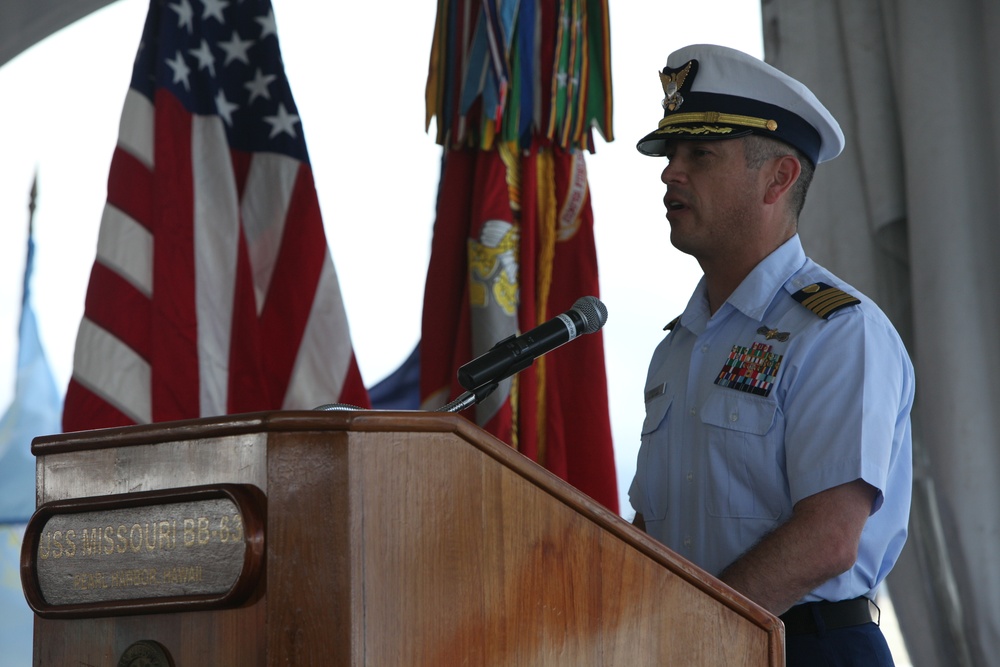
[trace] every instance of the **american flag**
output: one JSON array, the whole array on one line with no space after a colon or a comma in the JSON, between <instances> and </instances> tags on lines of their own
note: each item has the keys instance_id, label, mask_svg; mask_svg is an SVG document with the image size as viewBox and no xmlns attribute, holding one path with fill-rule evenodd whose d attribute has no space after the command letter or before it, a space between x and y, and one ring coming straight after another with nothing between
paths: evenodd
<instances>
[{"instance_id":1,"label":"american flag","mask_svg":"<svg viewBox=\"0 0 1000 667\"><path fill-rule=\"evenodd\" d=\"M152 0L125 102L108 181L108 193L62 420L66 431L272 409L306 409L334 401L369 406L353 351L337 277L328 249L301 122L282 65L273 10L268 0Z\"/></svg>"}]
</instances>

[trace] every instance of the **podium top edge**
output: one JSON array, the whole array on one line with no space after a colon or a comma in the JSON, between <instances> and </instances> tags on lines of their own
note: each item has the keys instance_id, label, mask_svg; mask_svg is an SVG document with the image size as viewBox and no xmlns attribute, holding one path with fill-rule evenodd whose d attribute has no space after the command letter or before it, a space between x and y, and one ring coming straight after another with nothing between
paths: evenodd
<instances>
[{"instance_id":1,"label":"podium top edge","mask_svg":"<svg viewBox=\"0 0 1000 667\"><path fill-rule=\"evenodd\" d=\"M40 456L86 449L101 449L163 442L166 433L172 440L184 440L230 436L259 432L348 431L393 431L450 432L468 435L481 430L462 416L437 412L366 410L329 412L314 410L280 410L228 415L137 425L111 427L39 436L33 439L31 447L32 455Z\"/></svg>"}]
</instances>

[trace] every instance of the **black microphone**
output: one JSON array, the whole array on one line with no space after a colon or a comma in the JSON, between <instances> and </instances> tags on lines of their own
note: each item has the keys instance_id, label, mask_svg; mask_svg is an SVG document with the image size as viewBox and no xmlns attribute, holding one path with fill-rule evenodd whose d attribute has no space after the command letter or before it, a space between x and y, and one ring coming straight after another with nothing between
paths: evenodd
<instances>
[{"instance_id":1,"label":"black microphone","mask_svg":"<svg viewBox=\"0 0 1000 667\"><path fill-rule=\"evenodd\" d=\"M595 296L586 296L578 299L570 310L520 336L511 336L497 343L487 352L459 368L458 377L460 384L470 391L492 382L498 382L519 372L530 366L536 358L574 339L579 335L593 333L601 329L607 320L607 307Z\"/></svg>"}]
</instances>

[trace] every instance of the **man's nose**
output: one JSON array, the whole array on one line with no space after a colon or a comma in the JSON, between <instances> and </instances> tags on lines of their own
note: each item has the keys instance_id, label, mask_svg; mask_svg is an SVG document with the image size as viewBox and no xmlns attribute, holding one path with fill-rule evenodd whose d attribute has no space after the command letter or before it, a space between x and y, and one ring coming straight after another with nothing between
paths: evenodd
<instances>
[{"instance_id":1,"label":"man's nose","mask_svg":"<svg viewBox=\"0 0 1000 667\"><path fill-rule=\"evenodd\" d=\"M677 182L681 177L682 172L679 165L678 161L674 160L669 160L661 173L661 180L664 184L668 184L672 182Z\"/></svg>"}]
</instances>

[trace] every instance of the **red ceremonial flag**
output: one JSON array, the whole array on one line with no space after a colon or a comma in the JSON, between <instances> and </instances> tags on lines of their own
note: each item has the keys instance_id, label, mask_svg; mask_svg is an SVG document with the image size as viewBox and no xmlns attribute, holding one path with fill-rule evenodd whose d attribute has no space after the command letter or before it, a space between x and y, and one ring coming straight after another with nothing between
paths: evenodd
<instances>
[{"instance_id":1,"label":"red ceremonial flag","mask_svg":"<svg viewBox=\"0 0 1000 667\"><path fill-rule=\"evenodd\" d=\"M515 12L494 0L440 0L427 89L428 117L437 116L438 140L445 148L431 256L426 285L421 345L421 399L424 408L439 407L463 392L456 370L508 336L523 333L571 308L581 296L600 296L591 206L583 150L592 147L591 127L599 128L610 138L610 65L608 57L606 3L599 0L577 0L556 4L533 0L521 0ZM473 410L476 423L614 511L618 506L602 334L596 331L536 359L531 367L505 381Z\"/></svg>"},{"instance_id":2,"label":"red ceremonial flag","mask_svg":"<svg viewBox=\"0 0 1000 667\"><path fill-rule=\"evenodd\" d=\"M280 56L273 11L268 0L246 0L240 3L207 2L195 9L189 0L151 2L124 108L108 181L108 193L63 415L65 431L274 409L307 409L335 401L369 407L354 355L339 286L326 240L303 133Z\"/></svg>"}]
</instances>

